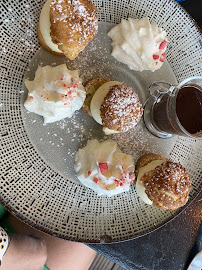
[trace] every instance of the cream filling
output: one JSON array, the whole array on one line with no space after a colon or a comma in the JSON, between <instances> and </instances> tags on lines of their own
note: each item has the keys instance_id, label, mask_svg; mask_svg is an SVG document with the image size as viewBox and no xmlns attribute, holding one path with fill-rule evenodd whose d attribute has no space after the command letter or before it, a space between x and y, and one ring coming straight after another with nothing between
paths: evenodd
<instances>
[{"instance_id":1,"label":"cream filling","mask_svg":"<svg viewBox=\"0 0 202 270\"><path fill-rule=\"evenodd\" d=\"M62 53L61 49L60 51L57 44L53 43L50 34L50 25L51 27L50 20L50 5L52 0L47 0L42 9L41 12L39 20L39 28L42 36L44 40L44 41L49 48L53 51L60 53Z\"/></svg>"},{"instance_id":2,"label":"cream filling","mask_svg":"<svg viewBox=\"0 0 202 270\"><path fill-rule=\"evenodd\" d=\"M153 203L148 197L145 191L145 187L143 185L140 181L140 180L144 174L150 171L155 169L156 167L161 165L164 161L165 160L154 160L145 166L141 167L138 172L137 180L136 185L136 189L139 196L146 204L152 205Z\"/></svg>"},{"instance_id":3,"label":"cream filling","mask_svg":"<svg viewBox=\"0 0 202 270\"><path fill-rule=\"evenodd\" d=\"M103 125L102 123L102 119L100 113L100 108L102 104L104 101L104 99L109 91L110 86L119 85L123 83L116 81L111 81L109 82L108 82L99 87L97 91L95 93L91 101L90 107L91 113L95 121L101 125ZM119 133L118 131L109 129L106 127L104 127L103 130L106 135L109 135L115 133Z\"/></svg>"},{"instance_id":4,"label":"cream filling","mask_svg":"<svg viewBox=\"0 0 202 270\"><path fill-rule=\"evenodd\" d=\"M104 131L105 135L109 135L117 133L121 133L119 131L108 129L110 128L104 127L103 128L103 133Z\"/></svg>"}]
</instances>

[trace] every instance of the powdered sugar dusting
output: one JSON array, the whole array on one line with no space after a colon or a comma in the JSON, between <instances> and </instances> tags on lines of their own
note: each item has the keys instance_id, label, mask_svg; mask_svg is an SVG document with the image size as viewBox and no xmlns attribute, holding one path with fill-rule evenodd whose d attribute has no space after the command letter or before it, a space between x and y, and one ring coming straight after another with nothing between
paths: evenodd
<instances>
[{"instance_id":1,"label":"powdered sugar dusting","mask_svg":"<svg viewBox=\"0 0 202 270\"><path fill-rule=\"evenodd\" d=\"M97 32L98 28L98 23L96 15L96 8L91 1L75 0L66 0L68 1L60 0L53 0L51 3L50 15L51 25L51 36L53 42L59 45L59 47L65 54L69 59L73 59L77 56L79 52L83 50L87 43L94 38Z\"/></svg>"},{"instance_id":2,"label":"powdered sugar dusting","mask_svg":"<svg viewBox=\"0 0 202 270\"><path fill-rule=\"evenodd\" d=\"M191 180L190 176L186 170L180 164L169 161L167 161L156 167L152 176L151 172L145 173L141 180L143 183L146 190L146 194L148 195L149 199L153 201L154 205L164 209L169 209L173 210L183 205L187 202L190 189L191 189Z\"/></svg>"},{"instance_id":3,"label":"powdered sugar dusting","mask_svg":"<svg viewBox=\"0 0 202 270\"><path fill-rule=\"evenodd\" d=\"M111 86L109 91L102 104L100 108L103 126L113 130L124 132L135 126L139 121L143 113L142 106L137 95L132 88L125 84L119 85Z\"/></svg>"},{"instance_id":4,"label":"powdered sugar dusting","mask_svg":"<svg viewBox=\"0 0 202 270\"><path fill-rule=\"evenodd\" d=\"M126 153L132 155L133 157L135 164L139 157L148 153L155 153L161 150L160 149L156 147L156 142L152 141L152 137L147 131L144 126L143 121L142 119L135 127L131 129L127 132L115 134L111 135L110 138L117 141L118 144L120 149ZM110 137L109 136L105 136L104 140L105 139Z\"/></svg>"}]
</instances>

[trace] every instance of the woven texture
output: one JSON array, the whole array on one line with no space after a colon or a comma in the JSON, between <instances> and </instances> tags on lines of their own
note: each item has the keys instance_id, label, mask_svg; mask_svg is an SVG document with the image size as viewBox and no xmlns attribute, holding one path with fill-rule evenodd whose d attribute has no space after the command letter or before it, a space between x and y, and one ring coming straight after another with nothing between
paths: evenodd
<instances>
[{"instance_id":1,"label":"woven texture","mask_svg":"<svg viewBox=\"0 0 202 270\"><path fill-rule=\"evenodd\" d=\"M165 211L146 205L139 200L133 186L129 193L120 195L110 198L96 196L94 192L74 182L69 180L67 185L67 179L59 173L53 170L41 157L31 143L25 129L21 113L21 104L20 97L24 74L31 59L39 47L37 36L37 24L43 2L38 0L24 1L6 1L1 4L0 11L0 43L1 48L0 57L1 61L0 78L1 83L0 102L0 200L11 212L30 225L40 229L52 235L72 240L87 242L116 242L133 238L147 233L165 223L183 209L173 212ZM167 31L170 40L167 52L167 58L179 82L190 76L201 75L201 34L187 13L174 1L155 1L151 0L145 1L140 0L112 1L93 1L97 7L99 20L103 22L119 23L121 19L130 17L139 18L147 16ZM193 180L193 185L189 201L195 198L201 187L202 146L200 142L192 139L178 138L169 154L169 158L174 161L179 162L188 169Z\"/></svg>"}]
</instances>

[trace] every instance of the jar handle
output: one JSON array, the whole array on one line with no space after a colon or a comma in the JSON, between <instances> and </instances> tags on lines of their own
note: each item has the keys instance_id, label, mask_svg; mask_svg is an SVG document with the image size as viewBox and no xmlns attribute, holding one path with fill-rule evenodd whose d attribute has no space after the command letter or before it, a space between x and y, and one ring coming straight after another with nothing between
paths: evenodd
<instances>
[{"instance_id":1,"label":"jar handle","mask_svg":"<svg viewBox=\"0 0 202 270\"><path fill-rule=\"evenodd\" d=\"M172 92L175 88L176 87L172 85L164 82L155 82L150 85L149 90L150 93L157 101L161 95L164 94L171 94Z\"/></svg>"}]
</instances>

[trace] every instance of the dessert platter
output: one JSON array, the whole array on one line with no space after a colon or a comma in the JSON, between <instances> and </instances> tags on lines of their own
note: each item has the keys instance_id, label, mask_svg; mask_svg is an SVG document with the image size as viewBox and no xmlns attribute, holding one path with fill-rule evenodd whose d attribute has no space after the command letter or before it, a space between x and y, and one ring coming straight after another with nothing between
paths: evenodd
<instances>
[{"instance_id":1,"label":"dessert platter","mask_svg":"<svg viewBox=\"0 0 202 270\"><path fill-rule=\"evenodd\" d=\"M2 28L4 32L1 71L2 88L0 104L1 134L1 147L0 202L13 214L31 226L55 236L70 240L91 243L112 243L136 238L154 230L172 219L187 207L197 196L201 189L202 146L201 140L175 136L168 139L160 139L151 134L145 126L143 121L144 105L149 96L148 88L154 82L162 81L174 85L188 77L201 75L201 66L200 31L186 12L174 1L109 1L77 1L50 0L31 2L23 1L19 7L13 0L2 5L4 15Z\"/></svg>"}]
</instances>

